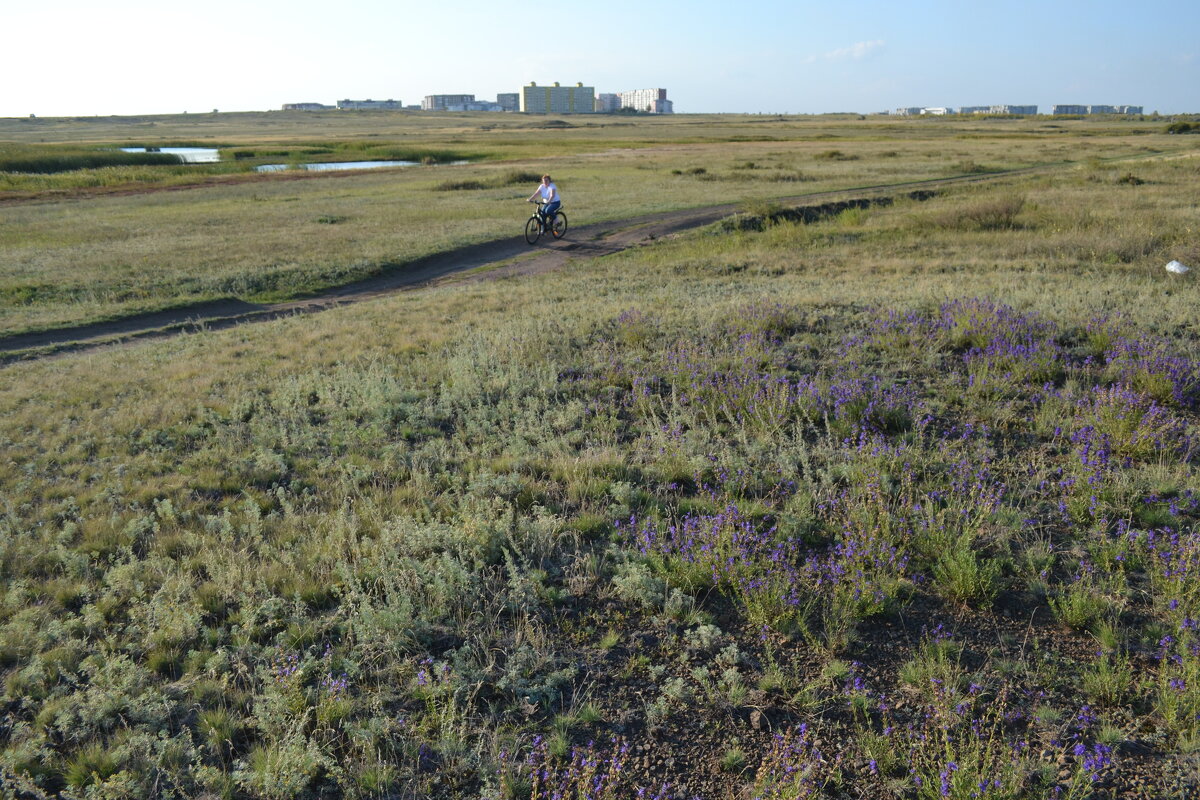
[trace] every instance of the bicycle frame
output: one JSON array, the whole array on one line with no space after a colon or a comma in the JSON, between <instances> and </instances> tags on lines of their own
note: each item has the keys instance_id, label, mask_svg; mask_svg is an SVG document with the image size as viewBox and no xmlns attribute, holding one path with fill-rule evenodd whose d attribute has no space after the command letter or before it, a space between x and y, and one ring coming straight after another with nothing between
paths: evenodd
<instances>
[{"instance_id":1,"label":"bicycle frame","mask_svg":"<svg viewBox=\"0 0 1200 800\"><path fill-rule=\"evenodd\" d=\"M549 234L556 238L560 238L566 233L567 219L561 205L554 213L555 217L553 224L547 217L545 213L545 203L539 201L526 224L525 229L525 239L531 245L544 234Z\"/></svg>"}]
</instances>

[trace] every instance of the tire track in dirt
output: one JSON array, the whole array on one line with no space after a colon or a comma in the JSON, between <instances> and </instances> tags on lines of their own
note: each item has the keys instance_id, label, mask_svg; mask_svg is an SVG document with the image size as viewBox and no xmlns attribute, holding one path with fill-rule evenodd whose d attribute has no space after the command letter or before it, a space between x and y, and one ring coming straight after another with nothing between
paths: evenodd
<instances>
[{"instance_id":1,"label":"tire track in dirt","mask_svg":"<svg viewBox=\"0 0 1200 800\"><path fill-rule=\"evenodd\" d=\"M603 222L571 227L565 240L543 240L533 247L534 257L502 264L532 251L519 235L456 249L422 258L368 279L341 286L314 297L274 304L255 304L238 300L216 301L96 323L0 337L0 365L88 351L153 338L159 338L324 311L401 291L428 287L451 279L486 280L559 268L570 258L594 258L609 255L690 229L704 226L736 215L743 204L724 204L644 215L635 219ZM901 195L924 199L934 195L938 188L959 184L989 181L1061 167L1037 167L1021 170L846 189L771 200L782 209L777 217L810 222L852 207L889 203ZM498 264L496 269L472 275L471 271Z\"/></svg>"}]
</instances>

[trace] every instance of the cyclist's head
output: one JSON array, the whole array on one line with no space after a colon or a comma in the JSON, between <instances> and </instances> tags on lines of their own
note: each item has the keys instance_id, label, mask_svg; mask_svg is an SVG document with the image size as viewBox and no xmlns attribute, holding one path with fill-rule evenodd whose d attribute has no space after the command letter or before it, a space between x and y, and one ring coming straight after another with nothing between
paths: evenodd
<instances>
[{"instance_id":1,"label":"cyclist's head","mask_svg":"<svg viewBox=\"0 0 1200 800\"><path fill-rule=\"evenodd\" d=\"M547 174L542 176L541 180L543 181L541 182L549 183L551 180L551 176Z\"/></svg>"}]
</instances>

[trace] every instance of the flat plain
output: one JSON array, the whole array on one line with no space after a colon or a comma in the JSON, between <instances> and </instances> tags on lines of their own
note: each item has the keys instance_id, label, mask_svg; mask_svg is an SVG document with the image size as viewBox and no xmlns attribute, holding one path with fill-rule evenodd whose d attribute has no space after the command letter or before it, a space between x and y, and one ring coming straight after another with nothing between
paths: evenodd
<instances>
[{"instance_id":1,"label":"flat plain","mask_svg":"<svg viewBox=\"0 0 1200 800\"><path fill-rule=\"evenodd\" d=\"M1200 375L1195 274L1168 274L1168 260L1200 267L1200 136L1168 135L1163 119L632 116L275 113L0 121L0 159L47 159L133 145L219 145L227 160L215 166L114 166L41 173L0 171L0 338L224 302L262 304L322 295L354 281L399 274L430 255L519 237L534 182L546 171L562 186L572 225L634 226L652 214L733 204L727 218L598 257L581 250L550 270L521 269L539 253L317 314L22 360L0 366L0 790L13 797L404 798L1043 798L1190 797L1200 790L1200 497L1197 476ZM340 173L253 173L255 164L381 158L415 159L417 166ZM799 213L832 197L873 199L814 215Z\"/></svg>"}]
</instances>

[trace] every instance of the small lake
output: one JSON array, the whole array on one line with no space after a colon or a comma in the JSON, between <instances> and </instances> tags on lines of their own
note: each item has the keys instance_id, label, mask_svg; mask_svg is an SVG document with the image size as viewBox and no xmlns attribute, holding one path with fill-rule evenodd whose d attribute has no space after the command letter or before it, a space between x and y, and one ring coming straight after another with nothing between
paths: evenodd
<instances>
[{"instance_id":1,"label":"small lake","mask_svg":"<svg viewBox=\"0 0 1200 800\"><path fill-rule=\"evenodd\" d=\"M401 160L378 160L372 161L302 163L296 164L268 164L256 166L255 171L260 173L285 171L293 169L309 171L332 171L417 166L420 162ZM188 164L215 163L221 162L219 150L214 148L176 147L147 148L142 147L126 147L120 149L125 152L157 152L176 155ZM469 162L457 161L451 164L464 164Z\"/></svg>"},{"instance_id":2,"label":"small lake","mask_svg":"<svg viewBox=\"0 0 1200 800\"><path fill-rule=\"evenodd\" d=\"M412 161L391 160L387 161L330 162L298 164L294 165L282 164L268 164L255 167L256 172L276 172L291 169L299 169L309 171L328 171L413 166L419 163Z\"/></svg>"},{"instance_id":3,"label":"small lake","mask_svg":"<svg viewBox=\"0 0 1200 800\"><path fill-rule=\"evenodd\" d=\"M220 159L219 151L214 148L176 147L148 148L144 147L126 147L120 149L124 152L159 152L179 156L184 163L218 163Z\"/></svg>"}]
</instances>

